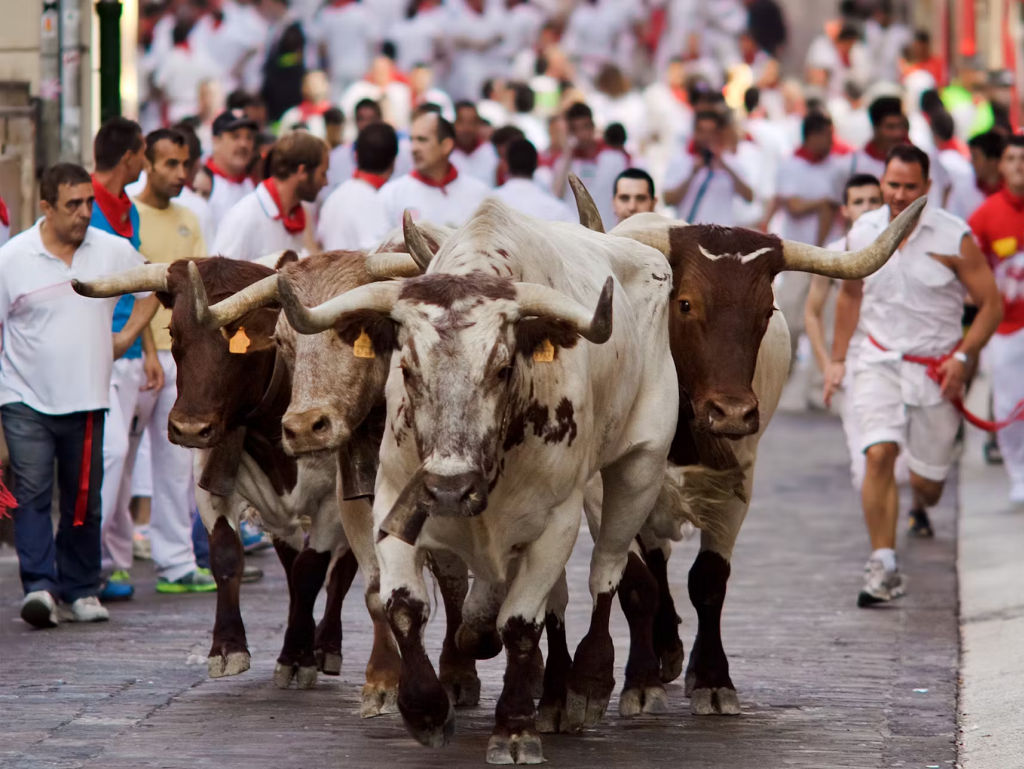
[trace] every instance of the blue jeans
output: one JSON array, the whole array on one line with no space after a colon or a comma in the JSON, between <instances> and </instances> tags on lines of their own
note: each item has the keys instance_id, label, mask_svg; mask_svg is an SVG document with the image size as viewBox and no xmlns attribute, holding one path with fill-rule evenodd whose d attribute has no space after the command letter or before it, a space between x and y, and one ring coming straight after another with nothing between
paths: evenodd
<instances>
[{"instance_id":1,"label":"blue jeans","mask_svg":"<svg viewBox=\"0 0 1024 769\"><path fill-rule=\"evenodd\" d=\"M101 562L101 490L103 474L103 431L105 411L93 412L92 448L86 510L83 525L73 526L80 477L88 411L54 416L40 413L21 402L0 407L14 481L13 492L19 503L14 513L15 541L24 593L45 589L66 602L98 594ZM55 462L59 489L60 513L57 531L54 539L51 513Z\"/></svg>"},{"instance_id":2,"label":"blue jeans","mask_svg":"<svg viewBox=\"0 0 1024 769\"><path fill-rule=\"evenodd\" d=\"M193 510L192 515L193 520L192 533L192 539L196 562L197 566L208 569L210 565L209 539L207 531L197 510Z\"/></svg>"}]
</instances>

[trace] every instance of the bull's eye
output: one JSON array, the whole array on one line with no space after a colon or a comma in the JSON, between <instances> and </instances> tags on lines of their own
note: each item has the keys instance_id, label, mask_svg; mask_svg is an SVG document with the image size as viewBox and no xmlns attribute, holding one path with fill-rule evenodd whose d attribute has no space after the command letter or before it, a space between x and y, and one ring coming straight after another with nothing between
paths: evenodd
<instances>
[{"instance_id":1,"label":"bull's eye","mask_svg":"<svg viewBox=\"0 0 1024 769\"><path fill-rule=\"evenodd\" d=\"M512 376L513 368L511 365L507 365L497 370L497 377L500 381L504 382L508 382Z\"/></svg>"},{"instance_id":2,"label":"bull's eye","mask_svg":"<svg viewBox=\"0 0 1024 769\"><path fill-rule=\"evenodd\" d=\"M689 313L691 310L691 304L689 300L684 299L679 301L679 308L682 313Z\"/></svg>"}]
</instances>

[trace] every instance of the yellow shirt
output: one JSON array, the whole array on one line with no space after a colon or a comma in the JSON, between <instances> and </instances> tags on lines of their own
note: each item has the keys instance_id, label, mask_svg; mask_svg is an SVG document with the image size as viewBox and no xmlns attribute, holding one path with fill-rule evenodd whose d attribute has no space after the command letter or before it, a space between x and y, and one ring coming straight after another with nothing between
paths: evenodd
<instances>
[{"instance_id":1,"label":"yellow shirt","mask_svg":"<svg viewBox=\"0 0 1024 769\"><path fill-rule=\"evenodd\" d=\"M206 248L196 216L182 205L172 202L167 209L157 209L134 199L139 214L140 246L139 250L148 261L155 263L169 263L185 258L201 258L207 255ZM151 322L157 350L171 350L171 341L168 329L172 311L161 307Z\"/></svg>"}]
</instances>

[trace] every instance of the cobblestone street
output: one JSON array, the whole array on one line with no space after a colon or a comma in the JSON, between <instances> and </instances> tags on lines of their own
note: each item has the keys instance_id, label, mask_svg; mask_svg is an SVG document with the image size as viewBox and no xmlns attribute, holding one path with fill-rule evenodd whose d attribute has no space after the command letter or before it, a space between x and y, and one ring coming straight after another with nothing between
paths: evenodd
<instances>
[{"instance_id":1,"label":"cobblestone street","mask_svg":"<svg viewBox=\"0 0 1024 769\"><path fill-rule=\"evenodd\" d=\"M736 551L724 618L724 639L744 714L737 718L692 717L680 681L669 686L670 714L627 721L618 716L616 696L601 727L580 736L544 737L548 765L559 767L721 767L730 769L952 767L956 759L956 700L958 653L955 488L949 488L934 517L936 540L901 543L901 565L908 578L908 595L894 606L865 610L854 606L868 547L856 495L852 492L838 420L819 413L780 413L763 441L753 505ZM12 769L266 768L481 767L503 669L503 658L478 663L483 689L480 707L458 712L454 743L441 751L420 747L407 735L397 715L362 721L357 714L362 675L371 642L359 578L344 606L344 663L341 678L321 678L313 691L277 690L270 681L288 609L284 575L271 550L252 557L268 574L261 583L243 586L242 605L254 665L241 677L207 680L205 667L215 596L157 596L151 565L135 565L136 600L112 606L110 623L34 632L17 617L21 593L13 550L0 550L0 766ZM573 649L589 621L589 601L586 592L589 539L584 532L571 561L569 639ZM684 583L697 543L678 545L669 568L688 652L696 625ZM616 680L621 685L628 633L618 608L612 613L617 644ZM435 661L443 625L435 613L428 629Z\"/></svg>"}]
</instances>

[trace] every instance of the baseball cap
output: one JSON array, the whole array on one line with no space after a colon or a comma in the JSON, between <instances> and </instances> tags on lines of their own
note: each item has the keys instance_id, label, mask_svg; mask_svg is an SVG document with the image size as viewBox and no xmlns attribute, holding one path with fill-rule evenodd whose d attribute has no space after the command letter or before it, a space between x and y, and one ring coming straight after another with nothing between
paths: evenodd
<instances>
[{"instance_id":1,"label":"baseball cap","mask_svg":"<svg viewBox=\"0 0 1024 769\"><path fill-rule=\"evenodd\" d=\"M218 115L213 122L212 129L213 136L216 136L226 131L232 131L241 128L249 128L255 131L258 127L256 121L250 118L240 109L235 109L231 110L227 110Z\"/></svg>"}]
</instances>

